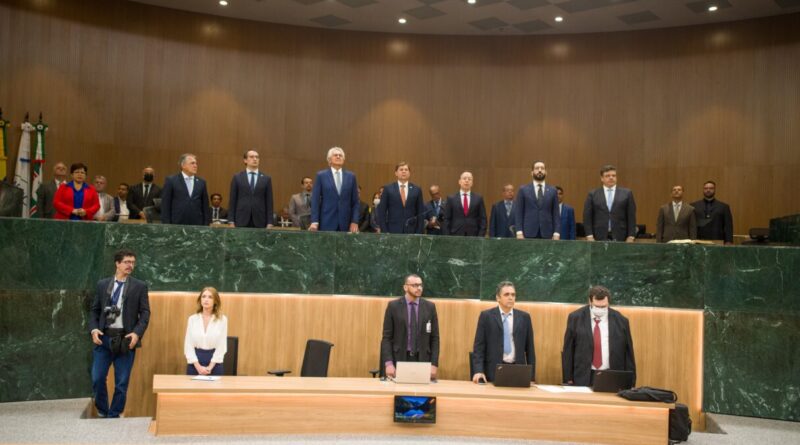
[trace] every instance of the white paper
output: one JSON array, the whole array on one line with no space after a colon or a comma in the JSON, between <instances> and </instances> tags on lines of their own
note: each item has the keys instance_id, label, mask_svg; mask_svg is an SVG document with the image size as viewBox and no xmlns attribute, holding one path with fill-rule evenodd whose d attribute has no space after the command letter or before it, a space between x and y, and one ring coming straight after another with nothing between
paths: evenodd
<instances>
[{"instance_id":1,"label":"white paper","mask_svg":"<svg viewBox=\"0 0 800 445\"><path fill-rule=\"evenodd\" d=\"M591 388L583 386L569 386L547 385L536 385L537 388L547 392L554 393L592 393Z\"/></svg>"},{"instance_id":2,"label":"white paper","mask_svg":"<svg viewBox=\"0 0 800 445\"><path fill-rule=\"evenodd\" d=\"M221 376L215 376L197 375L192 378L192 380L209 381L215 381L220 380Z\"/></svg>"}]
</instances>

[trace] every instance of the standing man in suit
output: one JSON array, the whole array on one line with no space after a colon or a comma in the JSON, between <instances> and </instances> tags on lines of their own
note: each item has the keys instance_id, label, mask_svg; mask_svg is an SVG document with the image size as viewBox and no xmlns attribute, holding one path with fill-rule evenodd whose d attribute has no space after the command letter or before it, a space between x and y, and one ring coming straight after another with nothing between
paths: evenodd
<instances>
[{"instance_id":1,"label":"standing man in suit","mask_svg":"<svg viewBox=\"0 0 800 445\"><path fill-rule=\"evenodd\" d=\"M167 177L161 195L161 217L162 223L169 224L192 225L208 225L211 221L209 207L209 199L205 180L197 177L198 164L195 155L188 153L181 155L179 164L181 169L179 174Z\"/></svg>"},{"instance_id":2,"label":"standing man in suit","mask_svg":"<svg viewBox=\"0 0 800 445\"><path fill-rule=\"evenodd\" d=\"M360 214L360 201L356 177L354 173L344 170L345 154L341 147L332 147L327 154L329 168L318 172L313 183L312 195L310 231L336 231L357 233Z\"/></svg>"},{"instance_id":3,"label":"standing man in suit","mask_svg":"<svg viewBox=\"0 0 800 445\"><path fill-rule=\"evenodd\" d=\"M243 155L243 159L246 169L234 175L231 181L230 191L229 218L236 227L267 228L272 228L274 224L273 201L273 194L270 176L264 174L259 171L260 155L254 150L248 150Z\"/></svg>"},{"instance_id":4,"label":"standing man in suit","mask_svg":"<svg viewBox=\"0 0 800 445\"><path fill-rule=\"evenodd\" d=\"M704 183L703 189L704 199L692 203L696 217L697 225L697 238L703 240L723 240L726 245L733 244L733 231L732 214L729 205L715 199L715 192L716 186L715 182L710 180Z\"/></svg>"},{"instance_id":5,"label":"standing man in suit","mask_svg":"<svg viewBox=\"0 0 800 445\"><path fill-rule=\"evenodd\" d=\"M136 351L148 326L150 313L148 289L146 283L130 276L135 268L136 256L134 252L124 249L116 252L114 258L116 270L114 276L102 279L97 283L89 320L89 326L92 340L95 345L93 349L93 360L91 372L95 406L100 417L117 418L124 411L127 389ZM113 363L115 374L115 387L112 399L109 406L106 382L108 371Z\"/></svg>"},{"instance_id":6,"label":"standing man in suit","mask_svg":"<svg viewBox=\"0 0 800 445\"><path fill-rule=\"evenodd\" d=\"M128 194L129 198L127 205L130 210L130 219L145 219L144 208L146 207L155 206L154 199L160 199L162 190L158 185L154 183L155 175L155 171L150 165L143 169L142 174L143 180L141 183L135 184L131 187Z\"/></svg>"},{"instance_id":7,"label":"standing man in suit","mask_svg":"<svg viewBox=\"0 0 800 445\"><path fill-rule=\"evenodd\" d=\"M584 225L587 233L586 240L591 241L601 241L610 240L617 241L634 242L637 230L636 221L636 204L631 190L617 186L617 170L613 165L604 165L600 171L601 181L603 186L590 192L585 202L584 209Z\"/></svg>"},{"instance_id":8,"label":"standing man in suit","mask_svg":"<svg viewBox=\"0 0 800 445\"><path fill-rule=\"evenodd\" d=\"M493 381L497 364L528 364L532 365L531 381L535 381L535 367L536 363L534 345L534 333L530 316L527 312L514 309L516 295L514 283L507 281L503 281L497 285L496 293L497 307L482 311L479 317L473 348L473 364L474 374L472 378L474 383Z\"/></svg>"},{"instance_id":9,"label":"standing man in suit","mask_svg":"<svg viewBox=\"0 0 800 445\"><path fill-rule=\"evenodd\" d=\"M298 227L302 230L307 230L310 222L310 213L311 195L313 187L313 179L309 177L303 177L301 181L302 191L291 196L288 209L290 217L294 227Z\"/></svg>"},{"instance_id":10,"label":"standing man in suit","mask_svg":"<svg viewBox=\"0 0 800 445\"><path fill-rule=\"evenodd\" d=\"M610 308L610 291L602 286L593 286L589 292L589 304L569 314L567 324L562 352L562 366L563 382L580 386L591 386L593 379L594 371L607 369L629 371L633 371L635 384L636 370L632 338L628 319L617 311Z\"/></svg>"},{"instance_id":11,"label":"standing man in suit","mask_svg":"<svg viewBox=\"0 0 800 445\"><path fill-rule=\"evenodd\" d=\"M556 188L545 184L546 170L544 161L533 161L531 173L534 182L525 185L520 188L516 201L517 207L515 218L516 235L517 239L532 238L560 240L560 219L558 211L558 200Z\"/></svg>"},{"instance_id":12,"label":"standing man in suit","mask_svg":"<svg viewBox=\"0 0 800 445\"><path fill-rule=\"evenodd\" d=\"M674 240L697 239L697 232L696 217L694 208L691 205L682 203L683 189L681 185L674 185L671 192L672 203L663 205L659 210L657 221L656 240L660 243L665 243Z\"/></svg>"},{"instance_id":13,"label":"standing man in suit","mask_svg":"<svg viewBox=\"0 0 800 445\"><path fill-rule=\"evenodd\" d=\"M503 186L503 200L499 201L493 205L489 225L490 237L511 238L516 237L512 228L515 223L515 218L516 208L514 204L514 187L511 183Z\"/></svg>"},{"instance_id":14,"label":"standing man in suit","mask_svg":"<svg viewBox=\"0 0 800 445\"><path fill-rule=\"evenodd\" d=\"M53 180L47 181L38 189L37 196L37 202L42 211L41 214L42 218L51 219L55 217L55 209L53 206L53 200L56 192L59 186L67 182L67 167L65 163L58 161L53 168Z\"/></svg>"},{"instance_id":15,"label":"standing man in suit","mask_svg":"<svg viewBox=\"0 0 800 445\"><path fill-rule=\"evenodd\" d=\"M128 220L130 217L130 211L127 205L129 193L129 185L123 182L119 184L117 196L113 198L113 203L114 215L112 221L118 222Z\"/></svg>"},{"instance_id":16,"label":"standing man in suit","mask_svg":"<svg viewBox=\"0 0 800 445\"><path fill-rule=\"evenodd\" d=\"M559 205L559 215L560 215L562 240L576 240L576 224L575 220L574 209L567 204L563 203L564 192L562 186L556 186Z\"/></svg>"},{"instance_id":17,"label":"standing man in suit","mask_svg":"<svg viewBox=\"0 0 800 445\"><path fill-rule=\"evenodd\" d=\"M407 233L422 233L425 226L425 206L424 199L421 189L416 185L409 182L410 174L410 166L405 162L401 162L396 165L395 174L398 181L385 185L378 205L376 218L380 227L379 232L400 234Z\"/></svg>"},{"instance_id":18,"label":"standing man in suit","mask_svg":"<svg viewBox=\"0 0 800 445\"><path fill-rule=\"evenodd\" d=\"M100 205L100 210L95 214L93 219L97 221L113 221L115 215L114 202L114 198L106 192L107 180L103 175L96 175L94 181L94 185L97 192Z\"/></svg>"},{"instance_id":19,"label":"standing man in suit","mask_svg":"<svg viewBox=\"0 0 800 445\"><path fill-rule=\"evenodd\" d=\"M431 362L431 378L435 379L437 374L439 351L439 336L438 317L434 303L421 298L423 291L422 279L417 274L409 274L404 281L404 296L390 302L385 312L381 345L381 362L385 368L385 375L394 378L396 362L403 361Z\"/></svg>"},{"instance_id":20,"label":"standing man in suit","mask_svg":"<svg viewBox=\"0 0 800 445\"><path fill-rule=\"evenodd\" d=\"M212 222L228 219L228 210L222 207L222 203L223 199L221 193L214 193L210 195L211 210L210 208L211 218Z\"/></svg>"},{"instance_id":21,"label":"standing man in suit","mask_svg":"<svg viewBox=\"0 0 800 445\"><path fill-rule=\"evenodd\" d=\"M469 236L473 236L484 237L486 233L486 215L484 202L481 196L470 191L473 184L473 176L471 172L466 171L461 174L459 181L460 191L457 193L448 197L445 205L444 218L442 229L444 235Z\"/></svg>"},{"instance_id":22,"label":"standing man in suit","mask_svg":"<svg viewBox=\"0 0 800 445\"><path fill-rule=\"evenodd\" d=\"M441 235L442 231L441 226L444 213L443 209L444 205L444 201L442 200L439 185L434 184L429 187L429 193L431 200L426 205L426 209L425 209L427 217L426 224L426 233L429 235Z\"/></svg>"}]
</instances>

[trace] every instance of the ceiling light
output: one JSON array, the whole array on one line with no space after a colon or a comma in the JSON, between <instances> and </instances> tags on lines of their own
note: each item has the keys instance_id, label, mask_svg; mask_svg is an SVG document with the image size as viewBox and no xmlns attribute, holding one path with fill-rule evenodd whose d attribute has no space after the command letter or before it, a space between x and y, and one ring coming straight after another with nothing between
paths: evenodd
<instances>
[{"instance_id":1,"label":"ceiling light","mask_svg":"<svg viewBox=\"0 0 800 445\"><path fill-rule=\"evenodd\" d=\"M226 0L220 0L219 3L222 6L226 6L228 5L228 1Z\"/></svg>"},{"instance_id":2,"label":"ceiling light","mask_svg":"<svg viewBox=\"0 0 800 445\"><path fill-rule=\"evenodd\" d=\"M558 22L563 22L564 18L560 16L556 16L558 17L555 17L555 21Z\"/></svg>"},{"instance_id":3,"label":"ceiling light","mask_svg":"<svg viewBox=\"0 0 800 445\"><path fill-rule=\"evenodd\" d=\"M402 24L406 24L407 23L407 19L402 17L398 19L398 23Z\"/></svg>"},{"instance_id":4,"label":"ceiling light","mask_svg":"<svg viewBox=\"0 0 800 445\"><path fill-rule=\"evenodd\" d=\"M712 5L708 7L708 11L711 12L717 11L718 10L718 6L714 5Z\"/></svg>"},{"instance_id":5,"label":"ceiling light","mask_svg":"<svg viewBox=\"0 0 800 445\"><path fill-rule=\"evenodd\" d=\"M467 0L467 3L472 4L476 4L477 0Z\"/></svg>"}]
</instances>

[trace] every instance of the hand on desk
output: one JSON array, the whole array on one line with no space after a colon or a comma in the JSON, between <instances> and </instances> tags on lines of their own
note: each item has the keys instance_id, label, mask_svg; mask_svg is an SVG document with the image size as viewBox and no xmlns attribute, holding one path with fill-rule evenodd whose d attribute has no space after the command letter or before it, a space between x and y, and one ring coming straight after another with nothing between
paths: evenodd
<instances>
[{"instance_id":1,"label":"hand on desk","mask_svg":"<svg viewBox=\"0 0 800 445\"><path fill-rule=\"evenodd\" d=\"M472 381L477 384L483 383L486 383L487 381L486 377L484 373L477 373L473 376Z\"/></svg>"}]
</instances>

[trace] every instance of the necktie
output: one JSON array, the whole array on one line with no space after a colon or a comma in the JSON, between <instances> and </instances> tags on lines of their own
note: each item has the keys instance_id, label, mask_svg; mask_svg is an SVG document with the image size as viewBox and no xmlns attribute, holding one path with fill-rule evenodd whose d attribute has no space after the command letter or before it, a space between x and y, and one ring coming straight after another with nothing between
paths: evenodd
<instances>
[{"instance_id":1,"label":"necktie","mask_svg":"<svg viewBox=\"0 0 800 445\"><path fill-rule=\"evenodd\" d=\"M341 194L341 184L342 186L341 177L341 170L337 170L335 173L335 184L337 191L337 193Z\"/></svg>"},{"instance_id":2,"label":"necktie","mask_svg":"<svg viewBox=\"0 0 800 445\"><path fill-rule=\"evenodd\" d=\"M194 178L192 177L187 177L186 180L186 184L189 195L191 198L193 191L193 186Z\"/></svg>"},{"instance_id":3,"label":"necktie","mask_svg":"<svg viewBox=\"0 0 800 445\"><path fill-rule=\"evenodd\" d=\"M418 334L418 323L417 302L409 302L410 308L410 313L409 315L411 319L410 322L410 340L408 349L415 354L418 350L417 340Z\"/></svg>"},{"instance_id":4,"label":"necktie","mask_svg":"<svg viewBox=\"0 0 800 445\"><path fill-rule=\"evenodd\" d=\"M214 208L213 211L213 218L211 219L218 220L219 218L219 208Z\"/></svg>"},{"instance_id":5,"label":"necktie","mask_svg":"<svg viewBox=\"0 0 800 445\"><path fill-rule=\"evenodd\" d=\"M468 214L469 209L469 205L467 195L465 192L463 195L463 208L464 216L466 217Z\"/></svg>"},{"instance_id":6,"label":"necktie","mask_svg":"<svg viewBox=\"0 0 800 445\"><path fill-rule=\"evenodd\" d=\"M505 204L507 217L509 217L512 209L512 203L509 201L505 201Z\"/></svg>"},{"instance_id":7,"label":"necktie","mask_svg":"<svg viewBox=\"0 0 800 445\"><path fill-rule=\"evenodd\" d=\"M510 320L509 320L511 314L503 314L503 354L510 354L512 349L512 344L511 331Z\"/></svg>"},{"instance_id":8,"label":"necktie","mask_svg":"<svg viewBox=\"0 0 800 445\"><path fill-rule=\"evenodd\" d=\"M117 286L112 295L111 300L111 304L115 307L118 303L124 283L123 281L119 281L115 280L115 282Z\"/></svg>"},{"instance_id":9,"label":"necktie","mask_svg":"<svg viewBox=\"0 0 800 445\"><path fill-rule=\"evenodd\" d=\"M255 172L251 172L249 173L250 177L250 185L251 191L252 193L255 189Z\"/></svg>"},{"instance_id":10,"label":"necktie","mask_svg":"<svg viewBox=\"0 0 800 445\"><path fill-rule=\"evenodd\" d=\"M304 202L307 207L309 204L309 196L306 192L303 196L304 196Z\"/></svg>"},{"instance_id":11,"label":"necktie","mask_svg":"<svg viewBox=\"0 0 800 445\"><path fill-rule=\"evenodd\" d=\"M595 317L595 324L593 332L594 347L592 365L595 369L599 369L602 365L602 349L600 327L599 328L600 319Z\"/></svg>"},{"instance_id":12,"label":"necktie","mask_svg":"<svg viewBox=\"0 0 800 445\"><path fill-rule=\"evenodd\" d=\"M145 184L144 187L144 196L145 198L149 195L150 185L151 184Z\"/></svg>"},{"instance_id":13,"label":"necktie","mask_svg":"<svg viewBox=\"0 0 800 445\"><path fill-rule=\"evenodd\" d=\"M405 208L406 200L406 195L405 184L401 184L400 187L400 192L402 204Z\"/></svg>"},{"instance_id":14,"label":"necktie","mask_svg":"<svg viewBox=\"0 0 800 445\"><path fill-rule=\"evenodd\" d=\"M542 184L538 184L537 197L537 204L541 204L541 203L543 196Z\"/></svg>"},{"instance_id":15,"label":"necktie","mask_svg":"<svg viewBox=\"0 0 800 445\"><path fill-rule=\"evenodd\" d=\"M681 204L680 203L676 203L674 206L674 214L675 222L677 222L681 206Z\"/></svg>"},{"instance_id":16,"label":"necktie","mask_svg":"<svg viewBox=\"0 0 800 445\"><path fill-rule=\"evenodd\" d=\"M609 213L611 212L613 201L613 193L612 189L607 189L606 192L606 196L607 206ZM608 225L608 230L611 231L611 219L609 216Z\"/></svg>"}]
</instances>

